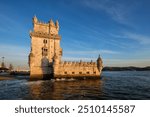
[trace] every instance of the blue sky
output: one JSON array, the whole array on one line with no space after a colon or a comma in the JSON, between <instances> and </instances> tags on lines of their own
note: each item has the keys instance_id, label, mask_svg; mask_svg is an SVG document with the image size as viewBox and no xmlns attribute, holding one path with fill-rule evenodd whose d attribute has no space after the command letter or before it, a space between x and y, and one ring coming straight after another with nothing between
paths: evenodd
<instances>
[{"instance_id":1,"label":"blue sky","mask_svg":"<svg viewBox=\"0 0 150 117\"><path fill-rule=\"evenodd\" d=\"M7 64L11 63L15 66L24 67L28 67L28 55L30 51L30 42L29 31L33 29L32 22L32 18L35 14L39 20L42 21L47 22L51 19L59 21L60 26L60 30L59 34L62 36L61 45L63 49L63 60L73 60L77 61L81 59L88 61L92 59L95 60L100 53L104 62L104 66L146 66L150 65L150 1L148 0L41 0L1 0L0 3L0 57L4 56Z\"/></svg>"}]
</instances>

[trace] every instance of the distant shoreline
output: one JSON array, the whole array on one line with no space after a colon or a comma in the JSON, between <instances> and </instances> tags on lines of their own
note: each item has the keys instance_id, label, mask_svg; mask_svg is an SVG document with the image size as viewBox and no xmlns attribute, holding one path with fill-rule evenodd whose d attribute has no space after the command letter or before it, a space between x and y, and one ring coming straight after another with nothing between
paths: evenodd
<instances>
[{"instance_id":1,"label":"distant shoreline","mask_svg":"<svg viewBox=\"0 0 150 117\"><path fill-rule=\"evenodd\" d=\"M3 80L14 80L16 78L14 76L10 75L4 75L0 74L0 81Z\"/></svg>"},{"instance_id":2,"label":"distant shoreline","mask_svg":"<svg viewBox=\"0 0 150 117\"><path fill-rule=\"evenodd\" d=\"M0 81L3 80L9 80L22 79L27 79L28 76L29 78L29 74L24 75L26 74L17 73L19 74L15 73L17 74L12 74L5 72L2 73L0 73Z\"/></svg>"},{"instance_id":3,"label":"distant shoreline","mask_svg":"<svg viewBox=\"0 0 150 117\"><path fill-rule=\"evenodd\" d=\"M150 66L144 67L136 67L130 66L128 67L104 67L102 71L150 71Z\"/></svg>"}]
</instances>

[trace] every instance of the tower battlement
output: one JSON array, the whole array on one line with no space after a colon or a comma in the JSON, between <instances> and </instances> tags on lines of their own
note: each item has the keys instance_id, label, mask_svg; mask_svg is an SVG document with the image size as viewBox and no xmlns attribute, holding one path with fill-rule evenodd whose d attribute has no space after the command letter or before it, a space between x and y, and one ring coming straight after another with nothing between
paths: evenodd
<instances>
[{"instance_id":1,"label":"tower battlement","mask_svg":"<svg viewBox=\"0 0 150 117\"><path fill-rule=\"evenodd\" d=\"M33 32L42 32L40 33L44 32L42 33L53 34L58 34L59 28L59 24L57 20L55 23L54 23L52 19L47 23L43 22L38 20L36 16L34 16L33 21L33 25L34 29L33 27Z\"/></svg>"},{"instance_id":2,"label":"tower battlement","mask_svg":"<svg viewBox=\"0 0 150 117\"><path fill-rule=\"evenodd\" d=\"M97 63L95 62L85 62L71 61L64 61L60 63L61 66L65 66L63 65L68 66L85 66L89 67L90 66L94 66L95 65L96 67Z\"/></svg>"}]
</instances>

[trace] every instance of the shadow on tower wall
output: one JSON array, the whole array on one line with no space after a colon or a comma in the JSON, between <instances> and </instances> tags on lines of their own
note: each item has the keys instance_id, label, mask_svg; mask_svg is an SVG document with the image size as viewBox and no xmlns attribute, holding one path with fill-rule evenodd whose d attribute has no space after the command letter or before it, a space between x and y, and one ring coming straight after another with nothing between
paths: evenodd
<instances>
[{"instance_id":1,"label":"shadow on tower wall","mask_svg":"<svg viewBox=\"0 0 150 117\"><path fill-rule=\"evenodd\" d=\"M41 60L41 66L42 72L42 76L44 80L48 80L53 78L53 70L52 63L49 63L49 60L44 56Z\"/></svg>"}]
</instances>

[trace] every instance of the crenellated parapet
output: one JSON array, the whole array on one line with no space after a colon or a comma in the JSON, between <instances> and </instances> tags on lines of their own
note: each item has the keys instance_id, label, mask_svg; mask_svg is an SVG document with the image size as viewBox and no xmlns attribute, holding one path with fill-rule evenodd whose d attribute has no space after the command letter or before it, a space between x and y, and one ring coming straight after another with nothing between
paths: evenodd
<instances>
[{"instance_id":1,"label":"crenellated parapet","mask_svg":"<svg viewBox=\"0 0 150 117\"><path fill-rule=\"evenodd\" d=\"M33 18L33 23L35 24L39 24L49 26L49 25L54 27L59 28L59 24L58 20L56 20L55 24L51 18L50 21L47 23L43 21L39 21L35 15Z\"/></svg>"},{"instance_id":2,"label":"crenellated parapet","mask_svg":"<svg viewBox=\"0 0 150 117\"><path fill-rule=\"evenodd\" d=\"M72 67L74 66L85 67L92 67L97 65L97 63L95 62L85 62L79 61L81 62L73 61L64 61L60 63L60 66L67 66L65 67L69 66L73 66Z\"/></svg>"},{"instance_id":3,"label":"crenellated parapet","mask_svg":"<svg viewBox=\"0 0 150 117\"><path fill-rule=\"evenodd\" d=\"M50 34L58 34L59 28L59 22L57 21L54 23L52 19L47 23L43 22L44 21L39 21L36 16L34 16L33 21L33 25L34 27L33 32L43 32L48 34L52 33Z\"/></svg>"}]
</instances>

